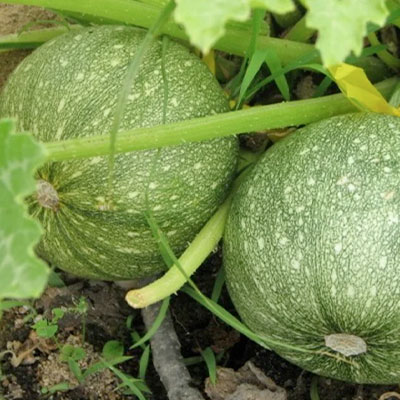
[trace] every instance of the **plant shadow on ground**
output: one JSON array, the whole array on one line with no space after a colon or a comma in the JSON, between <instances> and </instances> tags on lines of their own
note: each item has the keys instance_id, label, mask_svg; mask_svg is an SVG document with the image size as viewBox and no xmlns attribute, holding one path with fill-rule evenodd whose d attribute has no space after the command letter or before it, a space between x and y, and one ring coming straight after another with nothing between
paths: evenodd
<instances>
[{"instance_id":1,"label":"plant shadow on ground","mask_svg":"<svg viewBox=\"0 0 400 400\"><path fill-rule=\"evenodd\" d=\"M6 354L2 360L0 388L5 399L52 399L56 400L101 399L115 400L133 398L116 389L120 381L110 370L106 369L90 377L83 383L79 384L71 373L66 363L59 360L60 349L52 340L39 340L32 329L32 322L22 322L29 312L28 308L22 307L4 313L0 326L0 352L11 349L20 358L18 367L11 354ZM50 320L53 308L75 308L82 296L87 300L88 310L85 319L85 341L82 343L82 316L76 313L67 313L59 320L57 338L59 345L67 343L84 348L87 355L81 368L99 360L104 344L110 340L119 340L124 344L125 354L133 358L117 366L123 373L138 376L141 349L128 350L132 344L131 331L135 330L143 334L144 328L140 313L129 308L124 301L124 290L111 283L83 281L63 275L67 284L66 288L49 288L40 299L35 302L34 307L38 314ZM313 375L290 364L271 351L266 350L240 335L184 294L172 298L170 309L182 347L183 358L199 357L201 351L210 346L218 358L218 366L238 370L249 360L277 385L285 389L289 400L310 399L310 383ZM397 389L393 386L364 386L348 384L334 380L321 378L319 382L319 394L321 399L334 400L378 399L383 393ZM204 293L210 295L221 263L220 254L214 254L196 275L195 282ZM146 382L152 392L147 399L167 400L167 396L155 371L150 362L146 375ZM204 391L208 371L203 361L189 367L194 386ZM44 387L49 387L69 381L70 390L46 395L41 392ZM235 311L224 288L219 303L230 311ZM127 318L131 315L131 330L126 327Z\"/></svg>"}]
</instances>

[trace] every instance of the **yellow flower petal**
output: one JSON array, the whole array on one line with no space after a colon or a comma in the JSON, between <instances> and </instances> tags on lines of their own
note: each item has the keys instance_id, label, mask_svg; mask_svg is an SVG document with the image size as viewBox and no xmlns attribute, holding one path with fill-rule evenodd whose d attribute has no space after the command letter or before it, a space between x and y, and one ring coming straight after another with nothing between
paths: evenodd
<instances>
[{"instance_id":1,"label":"yellow flower petal","mask_svg":"<svg viewBox=\"0 0 400 400\"><path fill-rule=\"evenodd\" d=\"M380 93L372 84L367 77L363 69L344 63L330 67L329 71L342 92L356 107L363 111L369 111L391 115L400 116L400 110L390 105Z\"/></svg>"}]
</instances>

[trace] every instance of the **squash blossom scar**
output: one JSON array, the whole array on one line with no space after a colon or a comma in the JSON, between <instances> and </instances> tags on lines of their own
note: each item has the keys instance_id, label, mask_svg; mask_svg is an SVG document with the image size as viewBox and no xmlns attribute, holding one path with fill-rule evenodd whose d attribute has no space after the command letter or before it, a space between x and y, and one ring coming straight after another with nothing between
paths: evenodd
<instances>
[{"instance_id":1,"label":"squash blossom scar","mask_svg":"<svg viewBox=\"0 0 400 400\"><path fill-rule=\"evenodd\" d=\"M58 193L55 189L52 184L45 180L39 179L37 182L36 190L36 194L37 200L40 206L51 209L56 213L59 209L60 205Z\"/></svg>"}]
</instances>

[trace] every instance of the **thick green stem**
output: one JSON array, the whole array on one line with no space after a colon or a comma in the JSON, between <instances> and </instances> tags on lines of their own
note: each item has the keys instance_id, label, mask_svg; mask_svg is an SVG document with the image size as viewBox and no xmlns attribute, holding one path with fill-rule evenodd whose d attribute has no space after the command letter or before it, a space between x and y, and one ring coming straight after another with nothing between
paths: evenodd
<instances>
[{"instance_id":1,"label":"thick green stem","mask_svg":"<svg viewBox=\"0 0 400 400\"><path fill-rule=\"evenodd\" d=\"M7 3L32 5L42 7L79 14L83 17L89 15L120 23L131 24L147 28L151 27L159 14L159 7L132 0L60 0L7 0ZM284 66L309 53L314 49L313 45L265 36L260 36L258 40L258 47L263 48L270 47L276 52ZM213 46L215 49L242 56L246 54L251 38L251 31L237 28L238 23L229 25L225 35ZM389 76L386 66L379 60L370 57L359 60L356 65L365 69L367 74L372 81L379 81ZM162 32L178 39L188 40L187 35L176 23L171 21L163 27ZM318 54L313 62L321 62Z\"/></svg>"},{"instance_id":2,"label":"thick green stem","mask_svg":"<svg viewBox=\"0 0 400 400\"><path fill-rule=\"evenodd\" d=\"M384 50L379 52L378 51L377 55L387 66L395 71L399 71L400 67L400 60L396 57L391 54L386 50ZM368 39L371 45L373 46L377 46L381 44L376 35L374 32L372 32L368 34Z\"/></svg>"},{"instance_id":3,"label":"thick green stem","mask_svg":"<svg viewBox=\"0 0 400 400\"><path fill-rule=\"evenodd\" d=\"M288 40L302 42L304 43L308 41L314 34L316 32L315 29L308 28L306 25L306 16L303 16L288 32L284 37Z\"/></svg>"},{"instance_id":4,"label":"thick green stem","mask_svg":"<svg viewBox=\"0 0 400 400\"><path fill-rule=\"evenodd\" d=\"M198 234L191 244L179 259L181 265L187 276L191 276L204 261L217 245L222 236L232 199L232 193ZM149 306L178 291L187 281L185 276L175 264L160 279L140 289L129 291L126 296L126 300L131 307L136 308L141 308Z\"/></svg>"},{"instance_id":5,"label":"thick green stem","mask_svg":"<svg viewBox=\"0 0 400 400\"><path fill-rule=\"evenodd\" d=\"M342 94L338 94L318 98L288 102L264 106L254 107L247 109L163 125L136 129L124 132L117 135L115 146L116 154L130 151L164 147L170 145L177 145L189 142L196 142L236 134L306 124L336 115L357 111L354 105ZM104 155L109 154L109 135L104 135L47 143L45 144L48 154L48 160L58 161ZM389 98L398 81L395 77L375 85L386 98Z\"/></svg>"}]
</instances>

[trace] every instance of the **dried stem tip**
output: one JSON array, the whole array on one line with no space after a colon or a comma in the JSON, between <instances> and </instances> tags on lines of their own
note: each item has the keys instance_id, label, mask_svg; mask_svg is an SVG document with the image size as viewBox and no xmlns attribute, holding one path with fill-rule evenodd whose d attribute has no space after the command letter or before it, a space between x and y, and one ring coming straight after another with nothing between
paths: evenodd
<instances>
[{"instance_id":1,"label":"dried stem tip","mask_svg":"<svg viewBox=\"0 0 400 400\"><path fill-rule=\"evenodd\" d=\"M54 211L57 211L59 207L59 197L57 192L51 184L43 179L39 179L37 182L37 200L39 204L43 207L51 209Z\"/></svg>"}]
</instances>

